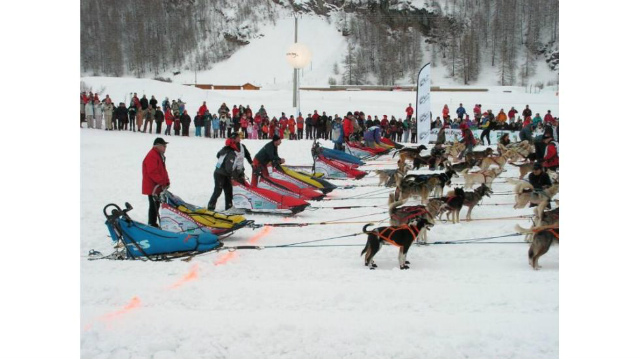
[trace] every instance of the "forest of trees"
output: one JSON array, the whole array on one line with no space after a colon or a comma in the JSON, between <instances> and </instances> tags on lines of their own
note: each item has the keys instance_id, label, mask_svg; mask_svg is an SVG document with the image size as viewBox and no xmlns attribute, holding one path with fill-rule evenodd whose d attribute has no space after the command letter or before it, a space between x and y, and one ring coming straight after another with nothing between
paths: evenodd
<instances>
[{"instance_id":1,"label":"forest of trees","mask_svg":"<svg viewBox=\"0 0 640 359\"><path fill-rule=\"evenodd\" d=\"M536 60L542 56L555 70L558 63L559 0L425 0L424 7L416 10L403 0L308 0L302 8L298 0L164 0L133 2L120 2L112 0L81 0L81 64L83 72L113 76L132 75L142 77L182 68L199 71L229 57L234 51L260 33L260 26L273 26L277 20L279 8L332 16L348 42L348 50L334 67L334 71L343 84L369 84L392 85L402 78L415 78L422 64L430 59L433 67L444 66L449 75L465 84L474 82L482 70L494 69L497 85L526 85L536 72Z\"/></svg>"}]
</instances>

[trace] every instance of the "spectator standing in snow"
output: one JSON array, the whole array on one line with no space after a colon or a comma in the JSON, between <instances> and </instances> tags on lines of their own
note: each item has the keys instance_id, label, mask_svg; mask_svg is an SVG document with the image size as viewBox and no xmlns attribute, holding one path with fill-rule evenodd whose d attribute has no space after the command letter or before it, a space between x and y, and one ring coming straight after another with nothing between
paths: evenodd
<instances>
[{"instance_id":1,"label":"spectator standing in snow","mask_svg":"<svg viewBox=\"0 0 640 359\"><path fill-rule=\"evenodd\" d=\"M308 139L313 139L313 133L312 135L313 129L312 131L313 125L313 119L311 114L309 113L306 119L305 120L305 130L306 134L305 137L308 141Z\"/></svg>"},{"instance_id":2,"label":"spectator standing in snow","mask_svg":"<svg viewBox=\"0 0 640 359\"><path fill-rule=\"evenodd\" d=\"M149 101L150 108L154 110L154 114L157 107L157 103L158 103L157 99L155 99L154 95L152 95L150 100Z\"/></svg>"},{"instance_id":3,"label":"spectator standing in snow","mask_svg":"<svg viewBox=\"0 0 640 359\"><path fill-rule=\"evenodd\" d=\"M210 110L206 110L203 116L204 120L205 137L207 138L211 138L211 136L212 122L213 118L209 111ZM218 125L219 127L219 122Z\"/></svg>"},{"instance_id":4,"label":"spectator standing in snow","mask_svg":"<svg viewBox=\"0 0 640 359\"><path fill-rule=\"evenodd\" d=\"M170 136L171 134L172 126L174 122L175 119L171 111L170 107L167 107L167 108L164 113L164 117L166 126L165 135Z\"/></svg>"},{"instance_id":5,"label":"spectator standing in snow","mask_svg":"<svg viewBox=\"0 0 640 359\"><path fill-rule=\"evenodd\" d=\"M147 154L142 163L142 194L147 195L149 200L148 223L151 226L158 227L158 210L159 204L155 199L158 194L170 185L170 181L166 167L166 159L164 154L166 150L167 143L160 136L154 140L152 149Z\"/></svg>"},{"instance_id":6,"label":"spectator standing in snow","mask_svg":"<svg viewBox=\"0 0 640 359\"><path fill-rule=\"evenodd\" d=\"M159 106L156 106L155 110L154 111L154 117L156 124L156 134L161 134L161 131L162 123L164 120L164 114Z\"/></svg>"},{"instance_id":7,"label":"spectator standing in snow","mask_svg":"<svg viewBox=\"0 0 640 359\"><path fill-rule=\"evenodd\" d=\"M94 100L94 116L95 124L97 129L101 129L102 125L103 110L102 103L98 100Z\"/></svg>"},{"instance_id":8,"label":"spectator standing in snow","mask_svg":"<svg viewBox=\"0 0 640 359\"><path fill-rule=\"evenodd\" d=\"M406 115L406 119L411 119L412 116L414 112L414 110L411 103L409 103L409 106L405 109Z\"/></svg>"},{"instance_id":9,"label":"spectator standing in snow","mask_svg":"<svg viewBox=\"0 0 640 359\"><path fill-rule=\"evenodd\" d=\"M147 108L144 112L144 127L142 132L146 132L147 126L148 124L149 126L149 133L152 133L152 129L153 125L154 117L155 112L149 107L147 107Z\"/></svg>"},{"instance_id":10,"label":"spectator standing in snow","mask_svg":"<svg viewBox=\"0 0 640 359\"><path fill-rule=\"evenodd\" d=\"M221 122L219 118L218 118L216 114L214 114L212 118L211 123L213 134L213 138L218 138L220 135L220 128Z\"/></svg>"},{"instance_id":11,"label":"spectator standing in snow","mask_svg":"<svg viewBox=\"0 0 640 359\"><path fill-rule=\"evenodd\" d=\"M124 102L120 102L119 106L115 109L114 114L117 123L118 129L118 130L122 130L124 127L126 131L126 128L129 114Z\"/></svg>"},{"instance_id":12,"label":"spectator standing in snow","mask_svg":"<svg viewBox=\"0 0 640 359\"><path fill-rule=\"evenodd\" d=\"M128 113L129 117L128 121L124 123L124 129L127 130L127 126L130 126L130 131L136 132L135 131L135 122L137 119L137 112L138 110L134 103L132 102L129 107L128 109Z\"/></svg>"},{"instance_id":13,"label":"spectator standing in snow","mask_svg":"<svg viewBox=\"0 0 640 359\"><path fill-rule=\"evenodd\" d=\"M85 112L86 120L88 124L88 128L94 128L94 111L93 102L94 101L90 100L85 104Z\"/></svg>"},{"instance_id":14,"label":"spectator standing in snow","mask_svg":"<svg viewBox=\"0 0 640 359\"><path fill-rule=\"evenodd\" d=\"M462 103L460 103L460 105L458 109L456 111L458 118L458 119L462 120L463 119L466 112L465 108L464 108Z\"/></svg>"},{"instance_id":15,"label":"spectator standing in snow","mask_svg":"<svg viewBox=\"0 0 640 359\"><path fill-rule=\"evenodd\" d=\"M335 122L333 124L331 137L333 142L334 142L334 149L342 151L344 151L344 132L341 121L342 122L340 117L336 116L335 118Z\"/></svg>"},{"instance_id":16,"label":"spectator standing in snow","mask_svg":"<svg viewBox=\"0 0 640 359\"><path fill-rule=\"evenodd\" d=\"M191 119L191 118L185 109L180 117L180 120L182 132L182 136L184 136L188 137L189 135L189 128L192 120Z\"/></svg>"},{"instance_id":17,"label":"spectator standing in snow","mask_svg":"<svg viewBox=\"0 0 640 359\"><path fill-rule=\"evenodd\" d=\"M519 112L513 107L512 106L508 113L508 120L510 124L513 124L515 121L515 115Z\"/></svg>"},{"instance_id":18,"label":"spectator standing in snow","mask_svg":"<svg viewBox=\"0 0 640 359\"><path fill-rule=\"evenodd\" d=\"M113 103L105 101L104 108L105 128L108 130L113 130L116 126L113 125L113 119L114 107Z\"/></svg>"},{"instance_id":19,"label":"spectator standing in snow","mask_svg":"<svg viewBox=\"0 0 640 359\"><path fill-rule=\"evenodd\" d=\"M201 137L202 135L202 128L204 125L204 120L202 116L198 114L196 114L196 116L194 118L194 125L196 130L195 132L195 136L197 137Z\"/></svg>"},{"instance_id":20,"label":"spectator standing in snow","mask_svg":"<svg viewBox=\"0 0 640 359\"><path fill-rule=\"evenodd\" d=\"M528 105L528 103L522 113L522 115L524 119L525 120L529 119L530 120L532 116L532 112Z\"/></svg>"}]
</instances>

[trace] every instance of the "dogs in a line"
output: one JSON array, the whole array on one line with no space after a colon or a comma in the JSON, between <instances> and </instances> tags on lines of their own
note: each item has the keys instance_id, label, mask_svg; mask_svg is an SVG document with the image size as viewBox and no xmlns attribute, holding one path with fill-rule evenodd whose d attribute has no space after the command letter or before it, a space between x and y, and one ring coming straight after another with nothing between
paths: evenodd
<instances>
[{"instance_id":1,"label":"dogs in a line","mask_svg":"<svg viewBox=\"0 0 640 359\"><path fill-rule=\"evenodd\" d=\"M501 169L503 169L505 164L507 163L507 158L504 156L490 156L483 158L479 166L481 170L485 170L487 169L492 165L496 165Z\"/></svg>"},{"instance_id":2,"label":"dogs in a line","mask_svg":"<svg viewBox=\"0 0 640 359\"><path fill-rule=\"evenodd\" d=\"M515 200L514 209L524 208L529 203L534 205L538 205L543 202L549 202L559 191L559 184L555 183L550 187L541 191L534 191L534 187L529 182L522 180L518 181L508 180L507 183L515 183L514 191L515 195Z\"/></svg>"},{"instance_id":3,"label":"dogs in a line","mask_svg":"<svg viewBox=\"0 0 640 359\"><path fill-rule=\"evenodd\" d=\"M405 147L396 151L392 156L392 159L397 154L399 154L399 160L403 162L407 161L408 160L413 160L420 155L421 150L426 150L426 146L424 145L420 145L416 148L410 147Z\"/></svg>"},{"instance_id":4,"label":"dogs in a line","mask_svg":"<svg viewBox=\"0 0 640 359\"><path fill-rule=\"evenodd\" d=\"M437 174L415 175L407 175L400 181L397 184L395 195L395 200L402 200L407 199L410 197L420 197L422 204L425 204L431 192L434 192L436 196L441 196L445 185L450 185L452 177L458 177L457 173L451 169L449 169L443 173Z\"/></svg>"},{"instance_id":5,"label":"dogs in a line","mask_svg":"<svg viewBox=\"0 0 640 359\"><path fill-rule=\"evenodd\" d=\"M389 215L390 219L389 222L391 226L398 226L406 224L412 224L420 218L427 220L426 228L429 229L435 225L435 218L432 212L425 205L403 206L406 202L406 200L394 201L394 193L389 193ZM420 231L418 238L418 243L427 243L427 230Z\"/></svg>"},{"instance_id":6,"label":"dogs in a line","mask_svg":"<svg viewBox=\"0 0 640 359\"><path fill-rule=\"evenodd\" d=\"M471 156L475 159L479 161L481 161L486 157L493 155L493 150L491 147L487 147L485 150L481 151L474 151L470 152Z\"/></svg>"},{"instance_id":7,"label":"dogs in a line","mask_svg":"<svg viewBox=\"0 0 640 359\"><path fill-rule=\"evenodd\" d=\"M427 166L431 169L437 169L446 167L448 163L448 159L444 154L444 150L440 149L435 149L430 155L424 156L416 156L413 160L413 169L420 169L421 166Z\"/></svg>"},{"instance_id":8,"label":"dogs in a line","mask_svg":"<svg viewBox=\"0 0 640 359\"><path fill-rule=\"evenodd\" d=\"M363 228L363 233L368 234L367 243L361 253L361 256L366 253L365 258L365 265L374 270L377 266L373 260L374 257L379 250L383 240L391 244L399 247L399 255L398 257L400 269L409 269L409 263L406 259L407 252L412 244L416 239L421 231L427 226L427 221L423 218L418 218L415 224L407 224L399 226L386 226L378 227L372 230L367 230L367 227L375 225L372 223L366 224Z\"/></svg>"},{"instance_id":9,"label":"dogs in a line","mask_svg":"<svg viewBox=\"0 0 640 359\"><path fill-rule=\"evenodd\" d=\"M534 236L528 252L529 263L533 269L537 270L541 268L538 263L539 258L546 253L547 253L552 244L559 244L559 225L555 224L537 227L533 227L529 229L525 229L516 224L516 229L519 233L530 234Z\"/></svg>"},{"instance_id":10,"label":"dogs in a line","mask_svg":"<svg viewBox=\"0 0 640 359\"><path fill-rule=\"evenodd\" d=\"M470 192L464 191L464 201L463 205L469 207L466 215L467 222L471 220L471 213L473 209L482 199L485 196L489 197L493 193L492 189L487 186L483 183L477 188ZM456 195L453 190L447 193L448 197Z\"/></svg>"},{"instance_id":11,"label":"dogs in a line","mask_svg":"<svg viewBox=\"0 0 640 359\"><path fill-rule=\"evenodd\" d=\"M469 169L464 169L461 173L465 179L465 183L464 188L472 188L474 184L480 184L484 183L490 188L493 181L498 175L505 170L498 168L492 168L484 171L476 172L469 173Z\"/></svg>"},{"instance_id":12,"label":"dogs in a line","mask_svg":"<svg viewBox=\"0 0 640 359\"><path fill-rule=\"evenodd\" d=\"M479 162L470 156L469 155L469 159L464 161L451 164L449 167L457 172L460 172L465 169L470 169L478 163Z\"/></svg>"},{"instance_id":13,"label":"dogs in a line","mask_svg":"<svg viewBox=\"0 0 640 359\"><path fill-rule=\"evenodd\" d=\"M396 169L391 169L375 170L374 173L378 175L379 179L378 186L384 185L386 187L392 187L405 176L406 172L400 168Z\"/></svg>"},{"instance_id":14,"label":"dogs in a line","mask_svg":"<svg viewBox=\"0 0 640 359\"><path fill-rule=\"evenodd\" d=\"M453 192L453 196L442 197L437 199L444 202L443 209L447 215L447 220L449 220L451 214L452 218L451 220L454 224L460 222L459 218L459 214L464 204L465 196L465 191L461 188L455 188Z\"/></svg>"},{"instance_id":15,"label":"dogs in a line","mask_svg":"<svg viewBox=\"0 0 640 359\"><path fill-rule=\"evenodd\" d=\"M533 170L533 167L534 163L532 162L526 162L521 164L511 163L513 162L509 163L514 166L519 168L520 175L519 178L521 180L529 173Z\"/></svg>"}]
</instances>

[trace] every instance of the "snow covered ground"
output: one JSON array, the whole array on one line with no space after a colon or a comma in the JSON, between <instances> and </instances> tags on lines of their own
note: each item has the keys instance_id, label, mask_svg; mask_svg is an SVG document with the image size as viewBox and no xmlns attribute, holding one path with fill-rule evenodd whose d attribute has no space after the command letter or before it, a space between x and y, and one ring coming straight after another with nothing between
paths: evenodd
<instances>
[{"instance_id":1,"label":"snow covered ground","mask_svg":"<svg viewBox=\"0 0 640 359\"><path fill-rule=\"evenodd\" d=\"M82 358L418 358L556 358L559 354L559 247L554 247L541 259L542 271L533 271L527 264L527 248L522 236L488 239L470 244L413 246L408 254L412 269L404 272L398 269L396 248L385 246L376 257L378 271L368 271L359 255L366 240L365 235L308 243L314 247L294 247L212 253L196 257L188 263L177 261L168 263L91 261L85 259L90 248L106 254L112 250L101 209L108 203L132 203L132 218L146 222L147 200L141 193L141 161L157 135L87 129L80 130L80 191L81 354ZM387 190L375 186L378 178L366 177L359 181L334 181L337 185L357 184L363 187L334 190L326 201L314 202L310 208L292 218L270 215L246 215L257 223L292 222L314 223L332 221L343 223L286 228L242 229L224 241L228 246L248 244L268 246L301 242L359 233L366 222L386 223ZM222 140L170 136L166 156L173 192L192 204L205 206L213 189L212 171L216 153L222 146ZM509 217L531 215L531 209L513 210L511 187L499 178L494 185L495 194L474 210L475 221L457 224L439 223L429 232L429 242L496 237L513 234L515 223L529 228L531 221ZM115 100L127 92L145 87L145 93L171 97L180 90L192 113L204 97L211 103L265 105L270 113L286 112L290 97L278 92L211 92L168 85L175 88L153 88L144 80L116 80L84 78L94 86L102 84ZM415 96L414 92L304 93L303 100L318 109L340 114L357 109L373 114L399 114ZM549 108L557 112L557 98L554 93L537 94L505 93L496 87L490 95L433 93L434 108L441 109L440 103L492 103L489 108L530 105L535 111ZM279 151L289 164L311 165L310 141L284 141ZM244 140L245 145L254 155L267 141ZM336 206L383 206L352 209L315 208ZM503 177L517 177L517 169L509 165Z\"/></svg>"}]
</instances>

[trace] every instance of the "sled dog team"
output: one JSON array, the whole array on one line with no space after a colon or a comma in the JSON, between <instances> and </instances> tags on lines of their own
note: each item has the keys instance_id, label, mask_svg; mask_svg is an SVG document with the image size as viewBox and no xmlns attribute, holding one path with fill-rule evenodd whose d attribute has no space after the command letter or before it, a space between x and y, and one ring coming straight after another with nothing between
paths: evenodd
<instances>
[{"instance_id":1,"label":"sled dog team","mask_svg":"<svg viewBox=\"0 0 640 359\"><path fill-rule=\"evenodd\" d=\"M504 170L506 163L519 167L520 175L518 181L507 177L506 182L514 185L515 203L514 208L523 208L528 204L534 208L534 224L529 230L517 225L515 230L526 235L525 239L531 243L528 253L529 263L536 270L540 268L537 260L548 251L551 245L559 243L559 208L547 210L552 199L559 191L559 180L556 172L549 171L551 175L542 172L540 163L534 163L532 154L534 150L525 140L507 148L499 144L499 155L494 155L491 148L481 151L473 151L466 154L458 161L454 160L462 150L458 143L444 147L437 145L428 156L421 156L421 152L427 148L423 145L413 149L406 147L396 151L393 156L399 153L398 168L394 170L374 170L379 179L378 185L397 188L389 196L388 204L389 208L390 225L369 229L374 223L367 223L362 230L367 236L367 242L361 253L364 257L364 264L371 269L378 268L373 259L384 242L399 247L398 259L400 269L409 269L410 262L406 260L407 252L414 241L426 245L427 232L445 212L453 223L460 223L459 214L463 206L468 206L466 220L471 222L471 212L485 196L489 198L493 194L492 183ZM480 185L471 191L466 191L462 188L455 188L443 196L444 186L451 186L451 180L460 176L464 178L464 188L473 188L474 184ZM417 169L421 166L427 166L431 169L441 169L445 172L425 175L406 174L410 168ZM544 187L536 186L537 182L522 180L528 172L532 176L541 176L548 181ZM421 205L402 206L411 198L420 199ZM478 172L469 171L476 165L481 168ZM522 163L512 162L522 158L529 161ZM554 182L550 181L552 175Z\"/></svg>"}]
</instances>

